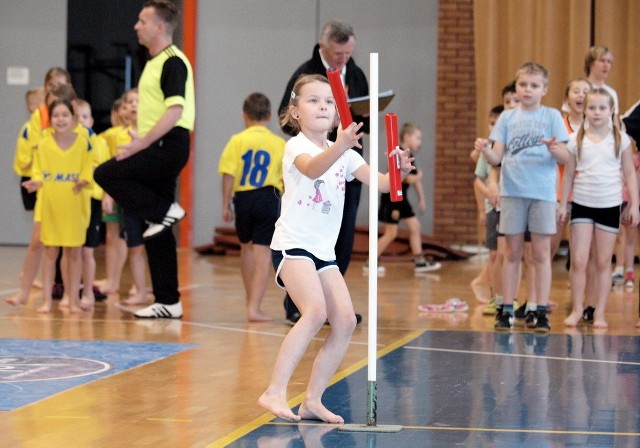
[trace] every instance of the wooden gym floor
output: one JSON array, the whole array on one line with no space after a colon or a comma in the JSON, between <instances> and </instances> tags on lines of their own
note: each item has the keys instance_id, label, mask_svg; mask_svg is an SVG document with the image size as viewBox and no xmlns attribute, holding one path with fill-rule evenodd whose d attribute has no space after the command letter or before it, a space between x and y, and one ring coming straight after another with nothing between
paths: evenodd
<instances>
[{"instance_id":1,"label":"wooden gym floor","mask_svg":"<svg viewBox=\"0 0 640 448\"><path fill-rule=\"evenodd\" d=\"M255 404L267 384L280 342L290 327L283 325L282 291L273 284L269 285L263 309L276 319L270 323L248 323L245 319L238 257L203 256L187 249L180 251L180 281L185 311L183 320L138 320L116 305L120 298L113 296L90 312L71 316L56 309L50 316L34 312L42 293L34 289L27 307L16 308L0 302L0 445L10 447L217 447L294 447L547 446L640 446L640 333L633 327L638 317L637 291L613 288L607 313L610 329L604 333L585 326L567 330L562 324L570 294L564 260L554 262L552 297L561 306L551 314L552 334L540 336L517 327L511 333L495 334L492 316L482 316L483 306L474 300L468 284L480 269L484 260L444 261L441 271L415 276L410 263L385 263L387 274L379 278L378 369L378 426L403 425L398 433L340 432L336 426L310 422L291 424L276 420ZM366 316L353 335L352 344L324 399L328 407L344 416L347 423L365 424L367 395L367 278L356 260L346 275L356 310ZM15 294L25 248L0 246L0 300ZM291 407L299 404L314 356L327 330L323 329L293 376L289 391ZM418 304L439 303L455 296L470 303L468 313L420 314ZM123 293L130 285L126 273L122 285Z\"/></svg>"}]
</instances>

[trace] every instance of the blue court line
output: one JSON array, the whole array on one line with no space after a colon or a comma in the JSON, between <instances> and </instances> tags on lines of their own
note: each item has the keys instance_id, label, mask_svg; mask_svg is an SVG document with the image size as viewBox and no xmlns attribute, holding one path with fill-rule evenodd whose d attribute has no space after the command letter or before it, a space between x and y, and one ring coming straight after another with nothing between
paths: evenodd
<instances>
[{"instance_id":1,"label":"blue court line","mask_svg":"<svg viewBox=\"0 0 640 448\"><path fill-rule=\"evenodd\" d=\"M196 346L196 344L121 342L109 341L83 341L0 339L0 411L9 411L35 402L80 385L164 358Z\"/></svg>"}]
</instances>

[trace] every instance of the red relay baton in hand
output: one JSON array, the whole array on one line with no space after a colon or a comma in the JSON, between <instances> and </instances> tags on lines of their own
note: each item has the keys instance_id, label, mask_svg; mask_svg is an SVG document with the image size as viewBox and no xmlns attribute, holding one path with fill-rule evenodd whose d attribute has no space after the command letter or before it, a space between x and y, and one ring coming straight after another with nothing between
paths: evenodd
<instances>
[{"instance_id":1,"label":"red relay baton in hand","mask_svg":"<svg viewBox=\"0 0 640 448\"><path fill-rule=\"evenodd\" d=\"M387 142L387 151L389 170L390 194L390 198L392 202L399 202L403 200L402 181L400 166L400 156L395 154L391 156L390 155L393 150L398 147L398 131L397 116L394 112L389 114L385 114L385 119Z\"/></svg>"},{"instance_id":2,"label":"red relay baton in hand","mask_svg":"<svg viewBox=\"0 0 640 448\"><path fill-rule=\"evenodd\" d=\"M327 75L337 107L342 128L343 130L350 125L353 121L347 100L344 88L341 81L340 72L334 67L329 67L327 70Z\"/></svg>"}]
</instances>

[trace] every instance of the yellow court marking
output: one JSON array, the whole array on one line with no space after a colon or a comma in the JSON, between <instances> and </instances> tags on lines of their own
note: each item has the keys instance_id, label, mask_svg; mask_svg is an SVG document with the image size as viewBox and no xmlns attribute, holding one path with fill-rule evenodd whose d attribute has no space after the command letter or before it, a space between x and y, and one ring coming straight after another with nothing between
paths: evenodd
<instances>
[{"instance_id":1,"label":"yellow court marking","mask_svg":"<svg viewBox=\"0 0 640 448\"><path fill-rule=\"evenodd\" d=\"M208 445L207 448L214 448L223 447L237 440L261 426L268 424L276 417L270 413L266 413L261 416L246 424L225 436ZM404 345L410 341L418 337L428 330L423 329L413 331L406 336L396 341L377 352L377 359ZM366 358L337 373L332 379L329 385L330 386L343 379L367 365L368 359ZM288 401L289 406L292 408L300 404L305 394L302 393ZM304 425L307 423L285 423L284 424ZM328 424L322 423L323 427Z\"/></svg>"}]
</instances>

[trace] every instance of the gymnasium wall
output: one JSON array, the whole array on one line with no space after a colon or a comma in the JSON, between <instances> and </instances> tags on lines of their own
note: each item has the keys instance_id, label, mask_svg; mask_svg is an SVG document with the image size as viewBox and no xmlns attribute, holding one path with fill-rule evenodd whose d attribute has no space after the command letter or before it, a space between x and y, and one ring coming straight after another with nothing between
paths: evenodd
<instances>
[{"instance_id":1,"label":"gymnasium wall","mask_svg":"<svg viewBox=\"0 0 640 448\"><path fill-rule=\"evenodd\" d=\"M327 20L338 19L352 23L358 40L353 58L369 76L369 52L378 52L380 62L380 90L393 89L396 95L386 112L397 112L400 123L411 120L423 127L423 151L419 154L418 165L425 173L424 185L428 205L433 203L434 186L436 73L438 18L438 0L402 0L395 2L380 0L307 0L296 2L285 0L226 0L202 1L198 2L197 21L198 30L196 63L197 105L194 182L193 245L209 244L215 226L223 225L220 215L221 180L217 172L218 157L229 137L243 129L241 110L242 100L252 91L261 91L270 98L275 109L279 103L288 79L297 66L309 58L321 27ZM23 96L28 88L40 86L45 72L50 66L66 64L67 0L49 0L44 9L40 0L0 0L2 11L0 15L0 66L3 76L9 66L29 66L31 76L28 85L12 86L0 81L0 106L5 113L0 117L0 132L5 143L0 155L0 198L3 202L0 217L0 244L25 244L29 241L32 215L23 211L18 192L18 179L12 171L14 145L18 130L27 117ZM364 188L357 222L368 223L368 191ZM432 233L434 211L432 204L421 219L424 233ZM385 150L384 120L380 114L379 153ZM365 159L371 153L365 138ZM380 155L379 164L384 167L387 160ZM279 132L274 118L271 128Z\"/></svg>"},{"instance_id":2,"label":"gymnasium wall","mask_svg":"<svg viewBox=\"0 0 640 448\"><path fill-rule=\"evenodd\" d=\"M32 226L33 215L24 211L19 194L19 179L14 173L12 168L16 138L22 125L29 117L25 104L24 95L28 89L42 86L45 72L52 66L65 66L66 46L67 0L47 0L45 8L41 0L0 0L0 135L2 144L0 150L0 244L23 244L28 242ZM19 76L10 84L7 79L8 71L15 73L18 67L22 73L28 68L28 79Z\"/></svg>"},{"instance_id":3,"label":"gymnasium wall","mask_svg":"<svg viewBox=\"0 0 640 448\"><path fill-rule=\"evenodd\" d=\"M383 0L332 0L292 2L288 0L250 1L219 0L214 2L200 1L198 6L197 87L198 94L196 139L194 245L211 242L213 226L221 225L221 179L217 172L218 158L229 137L243 129L241 110L243 99L252 91L261 91L269 97L274 109L278 107L290 76L300 64L310 58L314 44L318 41L319 29L329 20L337 19L349 22L354 28L358 40L353 58L369 77L369 53L379 53L379 91L394 89L396 96L385 112L397 112L400 122L413 121L422 126L424 137L423 149L417 161L425 173L425 192L428 204L432 204L434 166L436 70L438 0L406 0L391 2ZM363 188L358 218L360 225L368 222L368 188ZM431 233L433 225L433 208L429 207L421 217L424 233ZM379 136L380 153L385 149L386 137L382 131ZM365 159L370 157L367 137L365 143ZM379 157L380 167L386 166L386 158ZM384 131L384 117L380 114L381 130ZM270 128L278 130L275 117Z\"/></svg>"}]
</instances>

